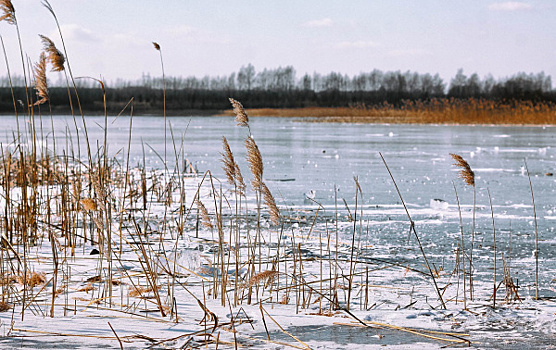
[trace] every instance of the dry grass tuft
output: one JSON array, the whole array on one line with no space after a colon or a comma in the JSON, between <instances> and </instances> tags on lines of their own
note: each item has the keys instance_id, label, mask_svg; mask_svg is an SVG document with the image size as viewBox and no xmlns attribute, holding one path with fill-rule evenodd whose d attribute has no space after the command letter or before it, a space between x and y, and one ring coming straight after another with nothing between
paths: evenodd
<instances>
[{"instance_id":1,"label":"dry grass tuft","mask_svg":"<svg viewBox=\"0 0 556 350\"><path fill-rule=\"evenodd\" d=\"M35 89L37 90L37 94L39 98L33 105L39 105L44 103L48 101L49 99L47 84L46 73L46 57L43 51L40 56L39 62L35 64L34 70L35 84Z\"/></svg>"},{"instance_id":2,"label":"dry grass tuft","mask_svg":"<svg viewBox=\"0 0 556 350\"><path fill-rule=\"evenodd\" d=\"M280 223L280 213L275 201L275 200L270 191L264 182L263 181L261 191L264 197L264 201L269 210L270 218L271 222L275 225L279 225Z\"/></svg>"},{"instance_id":3,"label":"dry grass tuft","mask_svg":"<svg viewBox=\"0 0 556 350\"><path fill-rule=\"evenodd\" d=\"M7 303L8 302L2 301L0 301L0 312L4 312L10 310L12 307L12 305Z\"/></svg>"},{"instance_id":4,"label":"dry grass tuft","mask_svg":"<svg viewBox=\"0 0 556 350\"><path fill-rule=\"evenodd\" d=\"M84 287L80 288L76 291L82 292L86 292L88 294L89 291L93 291L97 289L91 284L93 283L89 283Z\"/></svg>"},{"instance_id":5,"label":"dry grass tuft","mask_svg":"<svg viewBox=\"0 0 556 350\"><path fill-rule=\"evenodd\" d=\"M257 190L259 190L262 184L263 168L263 163L261 154L253 138L251 136L245 140L245 144L247 149L247 160L250 166L250 169L254 177L252 181L252 186Z\"/></svg>"},{"instance_id":6,"label":"dry grass tuft","mask_svg":"<svg viewBox=\"0 0 556 350\"><path fill-rule=\"evenodd\" d=\"M85 198L80 200L81 207L86 211L96 211L98 208L96 203L93 199L87 198Z\"/></svg>"},{"instance_id":7,"label":"dry grass tuft","mask_svg":"<svg viewBox=\"0 0 556 350\"><path fill-rule=\"evenodd\" d=\"M0 9L3 13L4 14L0 17L0 21L4 21L4 20L10 24L16 24L15 11L15 10L11 1L12 0L0 0Z\"/></svg>"},{"instance_id":8,"label":"dry grass tuft","mask_svg":"<svg viewBox=\"0 0 556 350\"><path fill-rule=\"evenodd\" d=\"M236 121L238 126L248 127L249 118L242 104L238 101L234 99L230 98L229 99L233 107L233 111L236 117Z\"/></svg>"},{"instance_id":9,"label":"dry grass tuft","mask_svg":"<svg viewBox=\"0 0 556 350\"><path fill-rule=\"evenodd\" d=\"M266 280L266 284L267 284L274 279L273 278L279 273L276 271L267 270L254 275L250 278L248 282L247 287L251 287L255 285L264 280Z\"/></svg>"},{"instance_id":10,"label":"dry grass tuft","mask_svg":"<svg viewBox=\"0 0 556 350\"><path fill-rule=\"evenodd\" d=\"M24 155L23 158L14 157L11 153L7 152L4 156L0 158L0 181L4 184L8 178L10 187L20 187L30 185L51 185L58 184L64 180L65 176L63 172L57 165L57 160L54 158L46 157L39 159L29 155Z\"/></svg>"},{"instance_id":11,"label":"dry grass tuft","mask_svg":"<svg viewBox=\"0 0 556 350\"><path fill-rule=\"evenodd\" d=\"M26 276L23 274L17 276L17 282L23 285L24 284L32 288L39 285L46 283L46 276L44 272L40 273L34 272L28 272ZM25 282L25 278L26 277L26 284Z\"/></svg>"},{"instance_id":12,"label":"dry grass tuft","mask_svg":"<svg viewBox=\"0 0 556 350\"><path fill-rule=\"evenodd\" d=\"M150 287L144 287L138 286L136 287L135 287L127 294L131 297L137 297L141 296L142 297L147 297L144 295L154 291L154 289ZM160 288L158 285L156 288L157 292Z\"/></svg>"},{"instance_id":13,"label":"dry grass tuft","mask_svg":"<svg viewBox=\"0 0 556 350\"><path fill-rule=\"evenodd\" d=\"M475 186L475 176L469 165L460 155L454 154L451 153L452 158L457 162L452 165L454 165L461 168L460 172L459 173L459 177L463 179L466 183L467 185L471 186Z\"/></svg>"},{"instance_id":14,"label":"dry grass tuft","mask_svg":"<svg viewBox=\"0 0 556 350\"><path fill-rule=\"evenodd\" d=\"M44 50L47 54L47 57L50 62L52 66L52 71L64 71L65 58L62 53L58 50L53 42L48 37L39 34L44 46Z\"/></svg>"}]
</instances>

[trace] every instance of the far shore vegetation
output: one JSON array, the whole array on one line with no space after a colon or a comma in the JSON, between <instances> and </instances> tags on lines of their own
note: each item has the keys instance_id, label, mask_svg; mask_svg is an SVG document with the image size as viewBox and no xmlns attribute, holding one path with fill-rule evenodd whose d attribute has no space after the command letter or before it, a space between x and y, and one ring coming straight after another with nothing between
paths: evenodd
<instances>
[{"instance_id":1,"label":"far shore vegetation","mask_svg":"<svg viewBox=\"0 0 556 350\"><path fill-rule=\"evenodd\" d=\"M315 73L297 78L295 69L290 66L258 71L250 64L227 76L206 77L165 77L165 86L161 78L144 74L140 79L133 81L118 80L106 83L106 91L100 90L93 79L77 79L76 84L82 109L88 115L100 115L104 113L103 93L105 92L107 113L118 114L133 99L134 115L157 115L164 105L167 116L196 116L233 115L227 103L228 96L241 100L252 116L300 117L319 122L479 124L524 124L539 125L556 124L556 91L552 87L551 77L542 73L518 73L506 78L496 79L490 75L482 78L475 74L467 75L460 69L447 85L439 75L423 74L407 71L384 72L376 69L369 72L351 76L333 72L325 75ZM33 92L31 87L26 88L23 77L0 77L0 114L13 115L14 107L23 110L23 101ZM46 114L71 114L71 107L68 103L68 91L64 79L48 83L49 105ZM78 102L72 93L74 106Z\"/></svg>"}]
</instances>

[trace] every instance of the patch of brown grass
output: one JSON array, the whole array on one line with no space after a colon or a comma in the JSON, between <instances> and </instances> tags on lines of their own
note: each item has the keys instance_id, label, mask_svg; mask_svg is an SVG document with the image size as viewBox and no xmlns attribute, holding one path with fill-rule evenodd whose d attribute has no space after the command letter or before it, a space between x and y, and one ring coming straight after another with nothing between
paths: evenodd
<instances>
[{"instance_id":1,"label":"patch of brown grass","mask_svg":"<svg viewBox=\"0 0 556 350\"><path fill-rule=\"evenodd\" d=\"M4 312L10 310L12 307L12 305L7 303L8 302L0 301L0 312Z\"/></svg>"},{"instance_id":2,"label":"patch of brown grass","mask_svg":"<svg viewBox=\"0 0 556 350\"><path fill-rule=\"evenodd\" d=\"M149 294L151 292L153 292L153 288L149 287L144 287L139 286L135 287L127 294L131 297L149 297L145 294ZM158 285L156 288L157 290L161 288Z\"/></svg>"},{"instance_id":3,"label":"patch of brown grass","mask_svg":"<svg viewBox=\"0 0 556 350\"><path fill-rule=\"evenodd\" d=\"M33 288L36 286L46 283L46 276L44 272L42 273L32 272L28 272L25 276L22 272L22 274L16 277L17 282L23 285L24 284L29 287Z\"/></svg>"}]
</instances>

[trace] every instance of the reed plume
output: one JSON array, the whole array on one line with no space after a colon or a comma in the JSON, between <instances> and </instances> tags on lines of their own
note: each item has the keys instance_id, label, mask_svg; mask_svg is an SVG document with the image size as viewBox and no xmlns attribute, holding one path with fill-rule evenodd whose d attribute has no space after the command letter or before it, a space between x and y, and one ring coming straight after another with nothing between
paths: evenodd
<instances>
[{"instance_id":1,"label":"reed plume","mask_svg":"<svg viewBox=\"0 0 556 350\"><path fill-rule=\"evenodd\" d=\"M459 177L463 179L466 183L467 185L475 187L475 177L474 173L468 163L468 162L463 159L460 155L456 154L450 153L451 157L457 162L452 165L454 165L461 168L460 172L459 173Z\"/></svg>"},{"instance_id":2,"label":"reed plume","mask_svg":"<svg viewBox=\"0 0 556 350\"><path fill-rule=\"evenodd\" d=\"M65 69L64 67L65 59L64 55L58 50L53 42L48 37L39 34L40 37L43 43L44 48L42 49L47 53L47 57L50 62L52 66L52 71L64 71Z\"/></svg>"},{"instance_id":3,"label":"reed plume","mask_svg":"<svg viewBox=\"0 0 556 350\"><path fill-rule=\"evenodd\" d=\"M230 98L229 99L233 107L233 111L236 116L235 120L236 120L238 126L249 127L249 123L248 125L249 120L248 116L242 104L238 101L234 99Z\"/></svg>"},{"instance_id":4,"label":"reed plume","mask_svg":"<svg viewBox=\"0 0 556 350\"><path fill-rule=\"evenodd\" d=\"M250 166L250 169L254 177L252 181L252 185L254 189L259 190L262 183L263 167L262 157L257 145L252 137L250 137L245 140L245 144L247 149L247 160Z\"/></svg>"},{"instance_id":5,"label":"reed plume","mask_svg":"<svg viewBox=\"0 0 556 350\"><path fill-rule=\"evenodd\" d=\"M39 62L35 64L34 70L35 84L35 89L37 90L37 94L39 98L33 105L39 105L44 103L48 101L49 99L47 84L46 73L46 57L43 51L40 56Z\"/></svg>"},{"instance_id":6,"label":"reed plume","mask_svg":"<svg viewBox=\"0 0 556 350\"><path fill-rule=\"evenodd\" d=\"M235 161L230 147L226 137L222 137L223 142L223 146L224 152L220 154L223 156L222 162L224 163L223 171L224 169L227 179L228 183L232 185L236 185L235 174Z\"/></svg>"},{"instance_id":7,"label":"reed plume","mask_svg":"<svg viewBox=\"0 0 556 350\"><path fill-rule=\"evenodd\" d=\"M154 47L157 51L160 51L161 49L160 45L156 42L152 42Z\"/></svg>"},{"instance_id":8,"label":"reed plume","mask_svg":"<svg viewBox=\"0 0 556 350\"><path fill-rule=\"evenodd\" d=\"M4 20L10 24L15 25L16 23L15 10L11 1L12 0L0 0L0 9L3 13L4 14L0 17L0 21L4 21Z\"/></svg>"},{"instance_id":9,"label":"reed plume","mask_svg":"<svg viewBox=\"0 0 556 350\"><path fill-rule=\"evenodd\" d=\"M280 213L278 208L277 207L275 200L270 191L264 182L261 185L262 188L261 191L264 197L264 200L265 204L268 208L270 216L270 219L273 224L278 225L280 224Z\"/></svg>"},{"instance_id":10,"label":"reed plume","mask_svg":"<svg viewBox=\"0 0 556 350\"><path fill-rule=\"evenodd\" d=\"M203 203L199 200L197 198L196 203L197 207L201 215L202 221L202 225L212 230L213 229L213 225L211 222L210 217L206 208Z\"/></svg>"},{"instance_id":11,"label":"reed plume","mask_svg":"<svg viewBox=\"0 0 556 350\"><path fill-rule=\"evenodd\" d=\"M235 186L237 193L244 196L245 190L245 186L243 178L240 169L238 165L235 161L234 157L226 137L223 137L223 144L224 152L220 154L223 156L222 162L224 163L223 168L225 172L227 179L228 183Z\"/></svg>"}]
</instances>

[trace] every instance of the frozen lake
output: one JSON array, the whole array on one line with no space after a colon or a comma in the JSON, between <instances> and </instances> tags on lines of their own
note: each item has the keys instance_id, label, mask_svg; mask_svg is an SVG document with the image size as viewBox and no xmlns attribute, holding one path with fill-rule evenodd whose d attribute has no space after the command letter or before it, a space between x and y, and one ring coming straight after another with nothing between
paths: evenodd
<instances>
[{"instance_id":1,"label":"frozen lake","mask_svg":"<svg viewBox=\"0 0 556 350\"><path fill-rule=\"evenodd\" d=\"M252 134L261 152L264 163L264 178L284 216L289 218L304 216L309 224L317 214L315 235L338 221L340 240L349 242L355 229L348 216L355 213L355 176L363 193L357 197L358 236L365 246L365 258L385 259L423 270L421 255L413 238L408 240L409 221L393 183L378 153L384 156L400 190L431 263L449 272L454 269L457 246L460 241L460 219L453 185L459 193L464 234L469 245L473 207L473 190L460 179L450 153L461 154L475 172L477 197L475 250L475 278L485 294L487 284L492 282L493 248L493 229L488 190L491 194L497 239L499 275L498 282L502 277L502 254L512 269L512 276L519 286L521 298L534 296L535 261L534 256L535 221L528 178L524 166L527 160L534 192L539 236L540 278L540 296L553 298L555 285L553 279L556 271L554 227L556 223L555 187L555 144L556 128L552 127L396 125L318 124L285 118L253 118L250 122ZM175 152L182 154L202 173L208 169L227 186L222 168L222 135L227 138L247 182L251 177L245 155L244 141L249 130L236 126L232 117L173 117L168 119L166 155L168 167L173 168ZM145 165L149 168L162 169L165 150L163 117L134 117L130 142L130 119L126 117L115 118L108 118L108 153L124 164L131 141L130 167ZM56 116L53 120L57 154L80 154L85 159L84 129L79 117L77 122L81 144L79 148L74 123L71 117ZM90 147L95 150L102 147L104 140L104 117L86 117ZM11 147L17 126L14 117L4 117L4 134L1 139L4 149ZM51 120L45 117L40 131L40 122L36 119L37 133L47 139L48 149L53 149ZM495 316L491 324L482 325L485 340L491 337L489 327L497 328ZM516 338L529 331L527 327L538 324L532 320L516 334ZM401 278L391 283L419 283L410 279ZM305 192L315 193L314 202L306 200ZM31 123L19 120L22 133ZM483 293L480 300L488 301Z\"/></svg>"}]
</instances>

